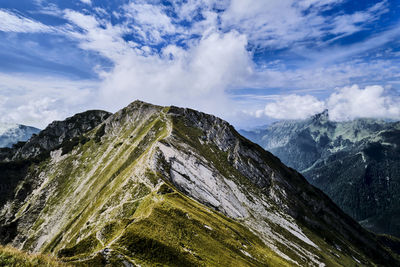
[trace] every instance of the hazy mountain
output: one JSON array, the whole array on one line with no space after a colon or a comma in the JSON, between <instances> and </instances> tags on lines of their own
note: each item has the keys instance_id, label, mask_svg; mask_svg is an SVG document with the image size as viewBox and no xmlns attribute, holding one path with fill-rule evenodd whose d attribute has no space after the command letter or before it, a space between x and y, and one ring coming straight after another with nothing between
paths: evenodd
<instances>
[{"instance_id":1,"label":"hazy mountain","mask_svg":"<svg viewBox=\"0 0 400 267\"><path fill-rule=\"evenodd\" d=\"M381 120L367 119L357 119L352 121L340 122L330 121L326 111L307 120L301 121L285 121L274 123L263 130L251 131L241 131L242 134L260 145L280 158L283 163L300 171L308 180L326 193L347 213L360 222L366 227L376 232L400 236L400 122L389 122Z\"/></svg>"},{"instance_id":2,"label":"hazy mountain","mask_svg":"<svg viewBox=\"0 0 400 267\"><path fill-rule=\"evenodd\" d=\"M325 194L311 185L298 173L282 164L276 157L238 134L230 124L216 117L188 109L156 106L138 101L110 116L99 111L82 113L69 119L74 125L65 129L66 123L53 124L22 146L4 153L0 165L0 178L3 194L0 204L0 242L33 252L50 253L73 264L124 266L145 265L190 266L289 266L294 264L315 266L400 265L399 256L395 253L400 243L397 239L371 234L338 208Z\"/></svg>"},{"instance_id":3,"label":"hazy mountain","mask_svg":"<svg viewBox=\"0 0 400 267\"><path fill-rule=\"evenodd\" d=\"M40 129L28 126L15 124L8 124L0 123L0 148L3 147L10 147L14 144L20 141L26 141L34 134L40 133Z\"/></svg>"}]
</instances>

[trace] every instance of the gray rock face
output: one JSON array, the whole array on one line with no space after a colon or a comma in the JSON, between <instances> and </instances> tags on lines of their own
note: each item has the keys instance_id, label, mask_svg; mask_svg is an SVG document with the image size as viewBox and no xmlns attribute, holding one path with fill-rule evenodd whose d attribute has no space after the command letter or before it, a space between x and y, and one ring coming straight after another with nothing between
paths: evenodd
<instances>
[{"instance_id":1,"label":"gray rock face","mask_svg":"<svg viewBox=\"0 0 400 267\"><path fill-rule=\"evenodd\" d=\"M386 122L381 120L361 119L345 122L337 122L329 121L328 113L324 112L304 121L285 121L276 123L263 130L252 132L241 132L279 157L285 164L298 170L312 183L329 195L343 210L368 228L379 233L385 233L400 236L400 197L397 185L400 180L400 122Z\"/></svg>"},{"instance_id":2,"label":"gray rock face","mask_svg":"<svg viewBox=\"0 0 400 267\"><path fill-rule=\"evenodd\" d=\"M271 176L272 171L270 167L264 163L266 161L261 159L261 155L251 147L247 146L247 142L243 142L244 138L238 134L234 128L230 124L223 120L214 116L196 111L195 110L172 107L169 111L169 113L177 116L184 117L188 126L203 130L202 142L207 143L211 143L214 145L220 150L228 153L228 161L245 176L258 186L262 188L269 186L269 181L265 177ZM276 158L271 155L267 155L271 158Z\"/></svg>"},{"instance_id":3,"label":"gray rock face","mask_svg":"<svg viewBox=\"0 0 400 267\"><path fill-rule=\"evenodd\" d=\"M39 134L35 135L24 144L14 148L12 154L12 160L33 158L39 155L50 151L58 147L65 141L79 136L92 129L98 125L112 114L108 112L99 110L93 110L79 113L63 121L55 121L50 124L42 131ZM1 153L0 155L0 161L1 159Z\"/></svg>"},{"instance_id":4,"label":"gray rock face","mask_svg":"<svg viewBox=\"0 0 400 267\"><path fill-rule=\"evenodd\" d=\"M0 206L13 195L15 190L18 185L24 178L29 180L19 192L17 197L23 199L29 192L33 188L43 180L29 174L28 169L31 165L32 161L39 162L49 157L51 151L64 145L66 147L74 145L74 143L68 142L71 139L79 137L84 133L91 130L109 117L111 113L104 111L94 110L77 114L63 121L54 121L41 132L32 136L27 142L21 142L14 144L12 148L0 148Z\"/></svg>"},{"instance_id":5,"label":"gray rock face","mask_svg":"<svg viewBox=\"0 0 400 267\"><path fill-rule=\"evenodd\" d=\"M8 147L11 148L13 144L15 144L18 142L24 142L28 140L32 135L40 133L40 129L33 127L22 125L1 125L1 122L0 124L0 148Z\"/></svg>"}]
</instances>

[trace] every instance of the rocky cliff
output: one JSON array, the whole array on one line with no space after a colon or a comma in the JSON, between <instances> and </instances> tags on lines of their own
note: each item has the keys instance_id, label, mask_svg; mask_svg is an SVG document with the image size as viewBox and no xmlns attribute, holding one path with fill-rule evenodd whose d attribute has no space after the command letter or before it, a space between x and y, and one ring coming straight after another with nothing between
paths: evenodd
<instances>
[{"instance_id":1,"label":"rocky cliff","mask_svg":"<svg viewBox=\"0 0 400 267\"><path fill-rule=\"evenodd\" d=\"M30 160L16 187L6 188L9 192L0 209L0 241L28 251L52 253L68 263L95 266L110 264L116 266L152 265L191 266L195 265L218 266L238 265L242 266L339 265L398 265L400 261L395 251L398 241L390 238L385 239L368 232L343 212L323 193L311 185L298 173L282 164L278 158L241 136L226 122L216 117L188 109L156 106L137 101L108 118L93 129L80 134L78 143L64 138L61 145L48 148L48 156L37 158L36 153L28 154L17 151L14 157ZM8 177L13 174L17 161L2 162L1 176Z\"/></svg>"}]
</instances>

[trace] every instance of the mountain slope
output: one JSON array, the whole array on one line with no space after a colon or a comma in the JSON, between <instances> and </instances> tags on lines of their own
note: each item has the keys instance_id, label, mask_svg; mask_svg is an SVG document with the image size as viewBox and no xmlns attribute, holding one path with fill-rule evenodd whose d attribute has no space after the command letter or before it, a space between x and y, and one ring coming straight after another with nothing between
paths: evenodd
<instances>
[{"instance_id":1,"label":"mountain slope","mask_svg":"<svg viewBox=\"0 0 400 267\"><path fill-rule=\"evenodd\" d=\"M59 267L66 267L71 266L57 260L55 258L43 255L25 253L11 247L4 247L0 246L0 266L15 266L34 267L38 266Z\"/></svg>"},{"instance_id":2,"label":"mountain slope","mask_svg":"<svg viewBox=\"0 0 400 267\"><path fill-rule=\"evenodd\" d=\"M298 170L313 184L329 195L344 211L363 224L367 228L379 233L385 233L400 236L400 198L398 186L400 182L400 123L368 119L361 119L345 122L330 122L327 111L307 120L301 121L288 121L275 123L266 129L251 133L243 131L241 132L276 155L286 164Z\"/></svg>"},{"instance_id":3,"label":"mountain slope","mask_svg":"<svg viewBox=\"0 0 400 267\"><path fill-rule=\"evenodd\" d=\"M23 125L19 125L3 124L0 123L0 148L5 147L10 147L18 142L23 141L21 142L26 141L34 134L36 134L40 132L40 130L36 128L28 126Z\"/></svg>"},{"instance_id":4,"label":"mountain slope","mask_svg":"<svg viewBox=\"0 0 400 267\"><path fill-rule=\"evenodd\" d=\"M156 106L138 101L112 115L96 127L80 136L86 142L74 142L66 151L63 145L54 148L48 156L36 160L26 157L32 163L0 211L0 242L30 251L52 253L71 263L93 266L111 264L116 266L124 264L191 266L195 265L226 266L237 264L242 266L267 265L358 265L388 265L399 264L399 258L387 246L395 247L399 241L382 239L366 231L344 213L320 191L307 183L303 177L293 170L286 167L274 156L241 136L226 122L213 116L188 109ZM1 163L4 170L0 174L11 173L15 161Z\"/></svg>"}]
</instances>

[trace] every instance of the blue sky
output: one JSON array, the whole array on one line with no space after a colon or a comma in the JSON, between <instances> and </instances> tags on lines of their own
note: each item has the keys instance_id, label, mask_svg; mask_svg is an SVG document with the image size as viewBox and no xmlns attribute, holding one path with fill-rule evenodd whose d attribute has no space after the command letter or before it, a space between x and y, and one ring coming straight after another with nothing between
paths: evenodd
<instances>
[{"instance_id":1,"label":"blue sky","mask_svg":"<svg viewBox=\"0 0 400 267\"><path fill-rule=\"evenodd\" d=\"M95 108L115 111L138 99L162 105L175 105L194 108L223 117L238 127L249 127L280 119L302 119L328 108L332 119L343 120L365 117L400 119L400 2L393 0L373 1L327 0L266 0L131 1L127 0L107 1L87 0L75 1L19 0L2 0L0 6L0 121L27 124L43 128L54 119L62 119L77 112Z\"/></svg>"}]
</instances>

